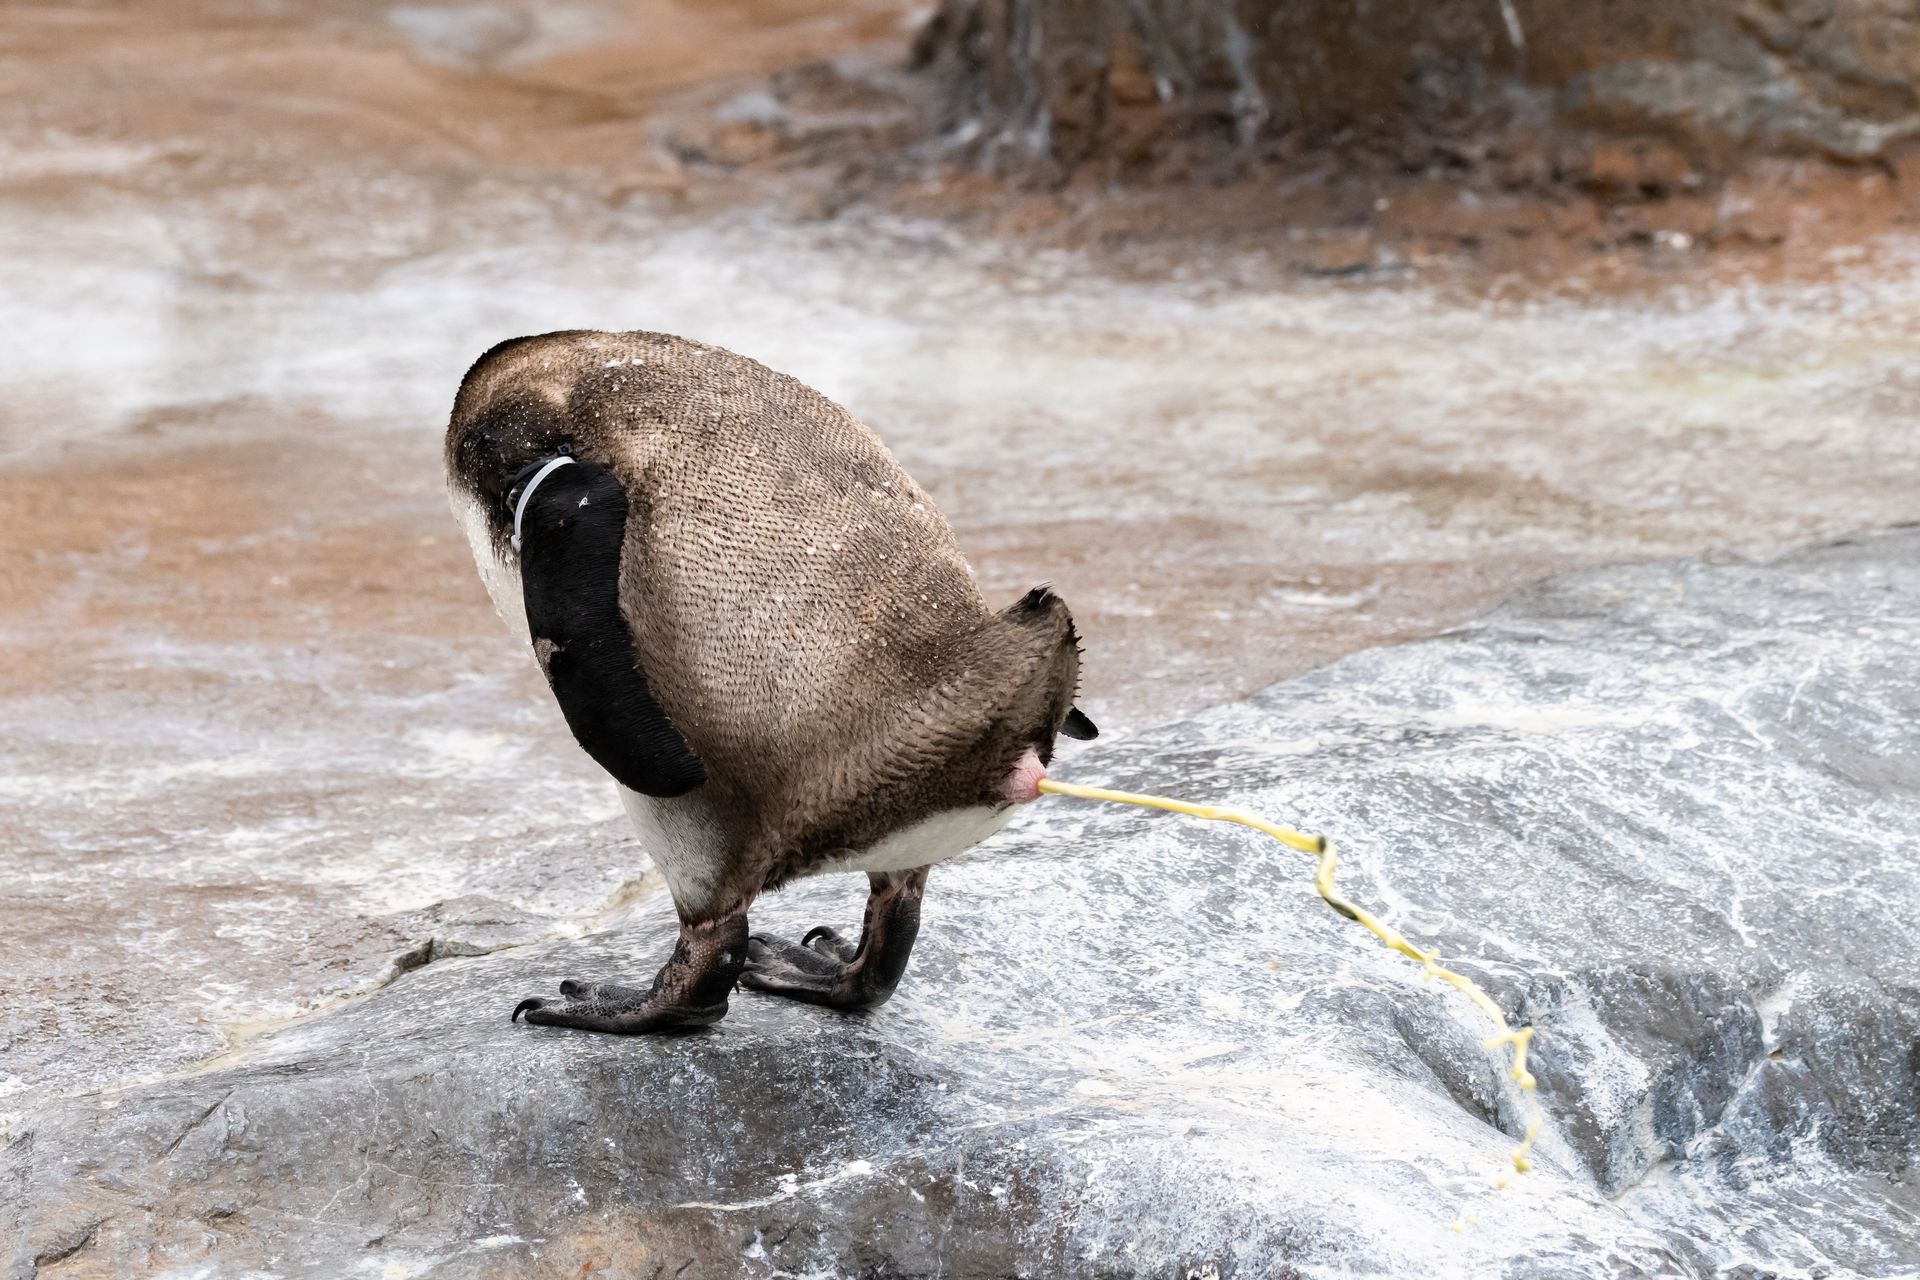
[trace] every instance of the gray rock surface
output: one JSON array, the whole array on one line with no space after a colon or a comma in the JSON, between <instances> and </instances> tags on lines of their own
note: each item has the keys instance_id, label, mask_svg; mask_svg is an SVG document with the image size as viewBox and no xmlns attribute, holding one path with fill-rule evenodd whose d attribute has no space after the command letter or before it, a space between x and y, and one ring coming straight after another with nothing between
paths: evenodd
<instances>
[{"instance_id":1,"label":"gray rock surface","mask_svg":"<svg viewBox=\"0 0 1920 1280\"><path fill-rule=\"evenodd\" d=\"M672 933L664 901L609 932L468 956L432 954L374 994L291 1023L192 1071L42 1105L6 1120L0 1226L15 1275L607 1275L1910 1276L1920 1269L1920 1193L1909 1180L1920 1143L1920 529L1899 529L1756 563L1682 562L1591 571L1546 584L1470 626L1348 658L1241 703L1082 753L1058 770L1074 780L1233 803L1335 836L1349 892L1449 958L1538 1028L1537 1065L1549 1118L1538 1173L1493 1189L1521 1113L1474 1012L1319 904L1304 856L1246 830L1063 799L1048 799L986 849L935 873L913 971L890 1006L858 1019L740 993L724 1025L683 1039L617 1040L508 1025L512 1002L569 976L650 974ZM805 883L760 905L755 926L784 932L857 918L860 887L841 877Z\"/></svg>"}]
</instances>

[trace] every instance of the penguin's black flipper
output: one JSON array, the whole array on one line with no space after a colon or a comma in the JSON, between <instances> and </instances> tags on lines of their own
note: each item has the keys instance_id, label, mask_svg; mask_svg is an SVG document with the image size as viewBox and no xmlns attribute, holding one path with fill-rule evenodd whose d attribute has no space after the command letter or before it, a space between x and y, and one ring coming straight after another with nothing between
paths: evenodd
<instances>
[{"instance_id":1,"label":"penguin's black flipper","mask_svg":"<svg viewBox=\"0 0 1920 1280\"><path fill-rule=\"evenodd\" d=\"M705 770L654 698L639 662L618 601L619 567L629 505L618 480L602 466L577 462L556 468L539 481L520 515L520 573L526 614L536 655L572 732L585 751L623 786L640 793L663 798L684 794L705 782ZM517 485L510 497L517 501L524 489Z\"/></svg>"},{"instance_id":2,"label":"penguin's black flipper","mask_svg":"<svg viewBox=\"0 0 1920 1280\"><path fill-rule=\"evenodd\" d=\"M1097 738L1099 731L1094 722L1076 707L1071 707L1060 730L1062 735L1078 740L1091 740Z\"/></svg>"}]
</instances>

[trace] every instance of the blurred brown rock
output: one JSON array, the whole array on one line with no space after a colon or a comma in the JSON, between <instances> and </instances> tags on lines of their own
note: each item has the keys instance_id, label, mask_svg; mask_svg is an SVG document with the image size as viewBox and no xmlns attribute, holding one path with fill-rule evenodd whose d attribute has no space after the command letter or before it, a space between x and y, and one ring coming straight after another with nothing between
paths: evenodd
<instances>
[{"instance_id":1,"label":"blurred brown rock","mask_svg":"<svg viewBox=\"0 0 1920 1280\"><path fill-rule=\"evenodd\" d=\"M1503 181L1538 181L1549 172L1541 139L1570 134L1601 139L1577 180L1617 197L1688 189L1759 154L1815 154L1846 163L1881 161L1920 130L1920 11L1875 0L1704 0L1691 4L1456 0L1382 5L1328 0L1285 6L1230 0L1143 4L1135 0L945 0L916 44L915 63L944 83L948 121L968 139L1016 139L1042 164L1072 167L1120 152L1137 163L1148 131L1162 145L1202 136L1243 151L1291 135L1347 152L1375 146L1405 165L1490 158Z\"/></svg>"}]
</instances>

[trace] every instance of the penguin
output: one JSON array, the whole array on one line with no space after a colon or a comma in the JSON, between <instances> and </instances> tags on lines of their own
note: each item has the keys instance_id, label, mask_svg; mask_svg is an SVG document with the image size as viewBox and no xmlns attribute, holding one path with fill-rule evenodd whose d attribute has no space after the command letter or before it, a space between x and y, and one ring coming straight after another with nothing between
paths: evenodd
<instances>
[{"instance_id":1,"label":"penguin","mask_svg":"<svg viewBox=\"0 0 1920 1280\"><path fill-rule=\"evenodd\" d=\"M908 966L930 868L991 836L1038 793L1058 737L1093 738L1098 729L1075 705L1082 652L1068 606L1044 585L995 612L982 597L945 517L870 429L839 405L795 379L716 346L659 333L568 331L507 340L480 356L458 388L444 447L450 499L496 611L532 652L578 745L611 776L640 841L662 873L680 924L677 944L649 985L574 978L513 1008L515 1021L617 1034L662 1033L720 1021L736 986L847 1011L871 1010L890 998ZM747 914L756 897L802 877L833 871L864 872L870 889L858 939L821 925L795 941L750 932Z\"/></svg>"}]
</instances>

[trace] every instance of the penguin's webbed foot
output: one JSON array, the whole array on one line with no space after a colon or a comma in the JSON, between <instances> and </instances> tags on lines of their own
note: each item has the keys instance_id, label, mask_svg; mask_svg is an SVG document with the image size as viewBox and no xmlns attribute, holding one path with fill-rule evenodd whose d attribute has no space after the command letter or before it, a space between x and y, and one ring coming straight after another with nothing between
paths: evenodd
<instances>
[{"instance_id":1,"label":"penguin's webbed foot","mask_svg":"<svg viewBox=\"0 0 1920 1280\"><path fill-rule=\"evenodd\" d=\"M645 991L610 983L582 983L572 980L562 983L563 996L569 987L591 989L595 994L556 1001L534 996L523 1001L513 1010L512 1020L524 1019L529 1024L570 1028L616 1034L645 1034L700 1027L719 1021L727 1011L726 1003L698 1008L678 1007L652 999ZM633 992L639 999L608 997L600 992Z\"/></svg>"},{"instance_id":2,"label":"penguin's webbed foot","mask_svg":"<svg viewBox=\"0 0 1920 1280\"><path fill-rule=\"evenodd\" d=\"M746 918L743 910L719 920L690 925L683 922L676 948L649 988L571 979L560 983L561 1001L536 996L523 1001L513 1009L512 1020L615 1034L648 1034L700 1027L720 1021L728 1010L728 998L746 962Z\"/></svg>"},{"instance_id":3,"label":"penguin's webbed foot","mask_svg":"<svg viewBox=\"0 0 1920 1280\"><path fill-rule=\"evenodd\" d=\"M744 987L848 1011L862 1011L878 1007L890 998L904 972L917 932L926 870L870 875L871 888L861 940L855 945L827 926L815 927L798 944L763 934L751 935L747 945L747 962L739 984Z\"/></svg>"},{"instance_id":4,"label":"penguin's webbed foot","mask_svg":"<svg viewBox=\"0 0 1920 1280\"><path fill-rule=\"evenodd\" d=\"M831 945L821 946L827 937L837 938L831 930L815 929L799 944L762 934L751 935L748 945L748 963L739 983L744 987L850 1011L877 1007L892 991L874 992L864 980L860 967L839 955Z\"/></svg>"}]
</instances>

